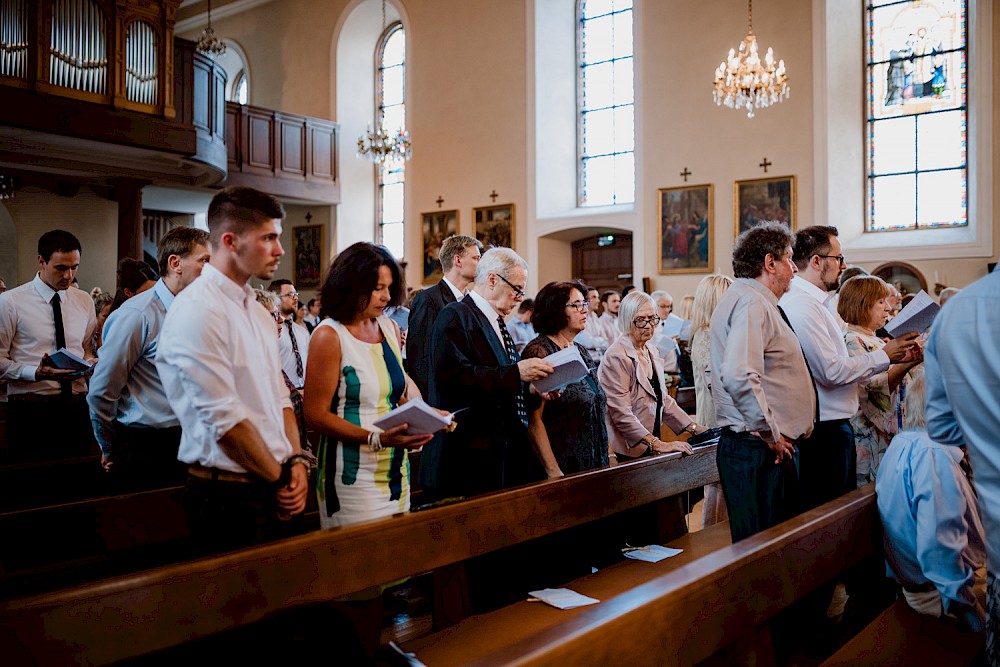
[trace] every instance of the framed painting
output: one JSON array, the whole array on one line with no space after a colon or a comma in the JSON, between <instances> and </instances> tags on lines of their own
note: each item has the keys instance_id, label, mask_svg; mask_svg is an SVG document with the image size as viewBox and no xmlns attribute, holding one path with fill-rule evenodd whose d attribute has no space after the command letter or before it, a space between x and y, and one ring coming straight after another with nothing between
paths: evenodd
<instances>
[{"instance_id":1,"label":"framed painting","mask_svg":"<svg viewBox=\"0 0 1000 667\"><path fill-rule=\"evenodd\" d=\"M474 208L474 235L483 245L485 250L491 247L505 247L513 249L514 243L515 209L514 203L499 205L494 205Z\"/></svg>"},{"instance_id":2,"label":"framed painting","mask_svg":"<svg viewBox=\"0 0 1000 667\"><path fill-rule=\"evenodd\" d=\"M319 287L322 280L323 234L323 225L308 225L293 228L294 281L296 289L314 289Z\"/></svg>"},{"instance_id":3,"label":"framed painting","mask_svg":"<svg viewBox=\"0 0 1000 667\"><path fill-rule=\"evenodd\" d=\"M795 176L780 176L740 181L736 181L734 187L734 205L735 237L762 221L778 221L788 225L793 232L796 228L796 191Z\"/></svg>"},{"instance_id":4,"label":"framed painting","mask_svg":"<svg viewBox=\"0 0 1000 667\"><path fill-rule=\"evenodd\" d=\"M659 259L658 268L659 274L685 273L710 273L712 269L714 206L714 186L710 184L658 189L658 216L657 220Z\"/></svg>"},{"instance_id":5,"label":"framed painting","mask_svg":"<svg viewBox=\"0 0 1000 667\"><path fill-rule=\"evenodd\" d=\"M433 285L442 279L443 273L438 256L443 240L458 233L459 212L455 210L440 210L421 214L423 247L422 280L422 285Z\"/></svg>"}]
</instances>

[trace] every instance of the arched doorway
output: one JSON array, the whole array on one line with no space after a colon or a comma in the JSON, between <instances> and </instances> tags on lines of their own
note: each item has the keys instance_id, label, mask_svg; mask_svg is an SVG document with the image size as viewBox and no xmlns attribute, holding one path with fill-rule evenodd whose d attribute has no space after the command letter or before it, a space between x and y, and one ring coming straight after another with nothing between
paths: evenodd
<instances>
[{"instance_id":1,"label":"arched doorway","mask_svg":"<svg viewBox=\"0 0 1000 667\"><path fill-rule=\"evenodd\" d=\"M605 227L578 227L554 232L538 237L538 282L539 286L555 280L578 279L591 286L601 289L618 289L633 282L632 233L621 229Z\"/></svg>"}]
</instances>

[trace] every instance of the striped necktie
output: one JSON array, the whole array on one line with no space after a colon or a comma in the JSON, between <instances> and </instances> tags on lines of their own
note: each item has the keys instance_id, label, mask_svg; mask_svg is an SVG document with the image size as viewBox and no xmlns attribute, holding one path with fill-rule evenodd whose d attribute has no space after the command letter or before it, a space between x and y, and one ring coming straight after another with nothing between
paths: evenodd
<instances>
[{"instance_id":1,"label":"striped necktie","mask_svg":"<svg viewBox=\"0 0 1000 667\"><path fill-rule=\"evenodd\" d=\"M520 359L510 334L506 326L502 316L497 318L504 346L511 364L516 364ZM528 424L525 403L525 398L522 385L518 390L516 398L518 416L523 426L527 428Z\"/></svg>"}]
</instances>

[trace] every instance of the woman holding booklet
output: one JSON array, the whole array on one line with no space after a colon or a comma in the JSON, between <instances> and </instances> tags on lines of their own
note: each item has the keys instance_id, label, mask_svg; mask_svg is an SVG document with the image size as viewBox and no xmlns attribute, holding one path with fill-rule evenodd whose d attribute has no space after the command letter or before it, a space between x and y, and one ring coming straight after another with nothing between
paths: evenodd
<instances>
[{"instance_id":1,"label":"woman holding booklet","mask_svg":"<svg viewBox=\"0 0 1000 667\"><path fill-rule=\"evenodd\" d=\"M421 447L431 439L431 435L407 435L406 423L381 432L372 423L408 400L420 397L419 390L403 370L399 328L383 313L388 306L401 304L406 292L401 267L384 247L362 242L354 244L339 254L327 273L320 297L324 319L311 336L304 393L304 408L307 424L321 434L318 456L317 487L321 523L324 528L347 525L407 511L410 504L408 450Z\"/></svg>"},{"instance_id":2,"label":"woman holding booklet","mask_svg":"<svg viewBox=\"0 0 1000 667\"><path fill-rule=\"evenodd\" d=\"M553 282L543 287L536 297L531 322L538 336L527 344L522 353L522 358L543 358L574 346L589 370L584 377L565 386L558 395L548 400L543 399L529 415L529 436L549 479L609 465L608 439L604 418L607 402L597 377L597 366L585 348L573 339L586 327L589 304L584 296L586 290L581 284L572 282Z\"/></svg>"},{"instance_id":3,"label":"woman holding booklet","mask_svg":"<svg viewBox=\"0 0 1000 667\"><path fill-rule=\"evenodd\" d=\"M659 320L653 299L647 293L634 291L621 301L617 323L623 334L608 348L600 368L600 382L607 395L607 422L613 457L620 462L648 455L675 452L690 454L694 450L684 441L665 442L659 439L661 423L665 423L674 433L688 432L694 434L702 432L706 428L694 422L676 403L666 390L662 363L654 346L649 344Z\"/></svg>"}]
</instances>

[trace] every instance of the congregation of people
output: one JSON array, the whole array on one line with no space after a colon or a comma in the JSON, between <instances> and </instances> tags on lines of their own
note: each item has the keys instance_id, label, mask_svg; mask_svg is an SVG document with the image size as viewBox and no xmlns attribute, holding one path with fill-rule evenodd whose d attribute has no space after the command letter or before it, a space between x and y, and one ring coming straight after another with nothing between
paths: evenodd
<instances>
[{"instance_id":1,"label":"congregation of people","mask_svg":"<svg viewBox=\"0 0 1000 667\"><path fill-rule=\"evenodd\" d=\"M988 651L1000 651L1000 587L995 578L1000 529L1000 390L998 274L940 296L949 301L930 330L891 337L883 329L900 308L895 287L848 265L835 226L811 226L792 232L786 224L767 221L739 235L732 254L733 276L710 274L677 303L667 291L603 290L572 280L549 282L528 299L529 265L510 248L485 248L472 236L444 238L438 257L444 277L436 284L409 294L399 262L382 246L360 241L339 253L328 267L317 297L303 303L292 280L272 280L285 251L280 242L284 210L275 198L245 187L219 191L208 209L208 231L176 226L159 241L156 270L140 260L121 260L115 291L90 294L71 285L87 250L68 231L49 231L38 240L38 274L29 282L0 293L0 374L7 397L7 457L10 462L99 452L103 468L129 490L183 484L187 527L206 552L238 548L310 529L300 517L314 499L321 528L345 526L410 511L412 489L420 487L422 503L464 498L658 455L694 453L688 438L716 437L719 482L704 488L703 527L728 520L734 543L874 481L883 522L887 570L912 608L988 634ZM411 435L405 423L382 431L376 420L420 398L453 424L435 434ZM540 391L535 384L555 372L547 356L574 349L587 367L585 376L557 390ZM679 406L671 391L688 374L695 388L694 415ZM67 369L53 360L62 349L86 362L84 370ZM39 447L38 423L59 422L59 436Z\"/></svg>"}]
</instances>

